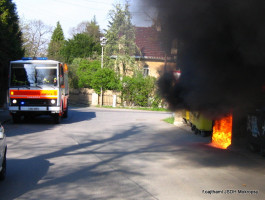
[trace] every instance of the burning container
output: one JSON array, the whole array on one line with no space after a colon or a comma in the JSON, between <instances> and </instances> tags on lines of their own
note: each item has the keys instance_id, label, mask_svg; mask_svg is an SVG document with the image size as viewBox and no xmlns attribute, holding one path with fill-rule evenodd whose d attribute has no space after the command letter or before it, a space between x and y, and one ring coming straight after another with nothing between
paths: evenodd
<instances>
[{"instance_id":1,"label":"burning container","mask_svg":"<svg viewBox=\"0 0 265 200\"><path fill-rule=\"evenodd\" d=\"M228 114L230 115L225 116L220 119L216 119L214 122L214 124L212 134L212 139L211 146L218 148L225 149L226 149L231 145L232 141L232 131L233 119L232 114Z\"/></svg>"},{"instance_id":2,"label":"burning container","mask_svg":"<svg viewBox=\"0 0 265 200\"><path fill-rule=\"evenodd\" d=\"M251 151L256 152L260 151L263 156L265 156L265 107L264 109L260 109L255 111L255 112L248 114L247 120L247 124L248 142L248 147L249 147Z\"/></svg>"},{"instance_id":3,"label":"burning container","mask_svg":"<svg viewBox=\"0 0 265 200\"><path fill-rule=\"evenodd\" d=\"M188 124L189 122L190 117L188 116L190 116L190 112L187 110L182 110L182 116L184 123Z\"/></svg>"},{"instance_id":4,"label":"burning container","mask_svg":"<svg viewBox=\"0 0 265 200\"><path fill-rule=\"evenodd\" d=\"M201 134L203 137L210 136L212 132L213 125L213 121L207 118L199 112L191 112L190 114L190 118L191 128L195 133L196 134Z\"/></svg>"}]
</instances>

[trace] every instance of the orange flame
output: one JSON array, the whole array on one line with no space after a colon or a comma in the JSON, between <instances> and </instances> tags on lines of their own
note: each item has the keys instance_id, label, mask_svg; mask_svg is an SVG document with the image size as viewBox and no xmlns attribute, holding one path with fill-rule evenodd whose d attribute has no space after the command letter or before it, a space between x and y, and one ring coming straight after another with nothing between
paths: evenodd
<instances>
[{"instance_id":1,"label":"orange flame","mask_svg":"<svg viewBox=\"0 0 265 200\"><path fill-rule=\"evenodd\" d=\"M232 133L232 115L230 115L228 116L223 118L219 120L215 120L215 123L213 128L212 141L211 145L215 147L223 149L227 149L227 147L231 145Z\"/></svg>"}]
</instances>

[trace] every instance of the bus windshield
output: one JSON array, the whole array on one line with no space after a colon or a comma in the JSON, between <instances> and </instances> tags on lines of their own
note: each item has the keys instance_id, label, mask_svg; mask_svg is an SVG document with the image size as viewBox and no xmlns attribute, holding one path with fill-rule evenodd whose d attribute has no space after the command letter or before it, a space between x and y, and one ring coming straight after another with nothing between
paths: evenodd
<instances>
[{"instance_id":1,"label":"bus windshield","mask_svg":"<svg viewBox=\"0 0 265 200\"><path fill-rule=\"evenodd\" d=\"M57 65L55 64L36 64L21 63L17 64L11 64L11 79L10 86L33 86L50 85L57 86Z\"/></svg>"}]
</instances>

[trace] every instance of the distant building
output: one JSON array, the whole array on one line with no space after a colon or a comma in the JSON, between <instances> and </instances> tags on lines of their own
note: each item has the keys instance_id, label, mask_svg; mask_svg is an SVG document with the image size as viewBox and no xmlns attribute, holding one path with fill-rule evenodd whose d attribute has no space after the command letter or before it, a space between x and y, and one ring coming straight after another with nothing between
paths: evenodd
<instances>
[{"instance_id":1,"label":"distant building","mask_svg":"<svg viewBox=\"0 0 265 200\"><path fill-rule=\"evenodd\" d=\"M166 63L167 68L171 68L176 69L176 64L175 59L177 51L177 50L172 48L171 51L170 55L167 55L165 50L164 52L163 47L163 42L160 37L160 30L154 27L135 27L135 33L136 41L135 41L140 53L136 55L136 60L138 64L139 68L143 70L143 74L146 76L150 75L151 76L158 77L161 72L163 72ZM174 41L173 44L174 46Z\"/></svg>"}]
</instances>

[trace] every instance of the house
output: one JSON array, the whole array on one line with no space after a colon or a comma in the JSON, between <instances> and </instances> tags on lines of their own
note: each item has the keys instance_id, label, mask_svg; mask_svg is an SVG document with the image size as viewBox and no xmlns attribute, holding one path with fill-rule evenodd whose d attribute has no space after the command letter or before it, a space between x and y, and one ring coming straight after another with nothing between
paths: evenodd
<instances>
[{"instance_id":1,"label":"house","mask_svg":"<svg viewBox=\"0 0 265 200\"><path fill-rule=\"evenodd\" d=\"M135 27L135 38L136 38L135 42L137 46L140 53L136 55L136 60L138 64L139 67L143 69L143 73L146 77L148 75L153 76L157 78L161 72L163 72L165 65L170 68L176 69L176 50L172 49L170 55L167 55L165 50L164 52L163 48L163 44L159 34L161 33L158 28L152 27Z\"/></svg>"}]
</instances>

